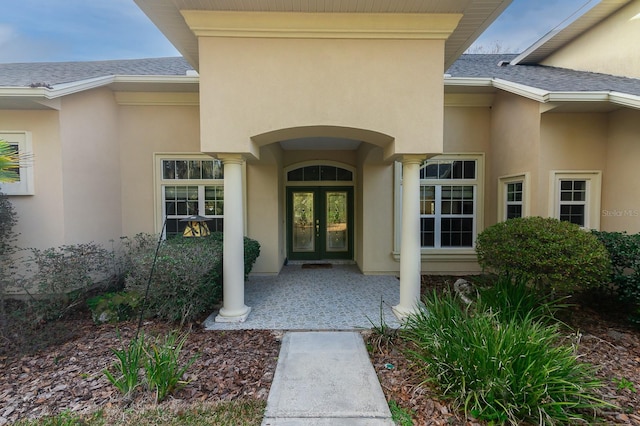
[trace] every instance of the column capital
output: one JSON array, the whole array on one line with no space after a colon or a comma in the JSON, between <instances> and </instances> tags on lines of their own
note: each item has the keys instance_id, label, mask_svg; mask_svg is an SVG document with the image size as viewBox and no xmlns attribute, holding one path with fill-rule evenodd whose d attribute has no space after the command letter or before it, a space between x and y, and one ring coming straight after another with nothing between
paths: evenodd
<instances>
[{"instance_id":1,"label":"column capital","mask_svg":"<svg viewBox=\"0 0 640 426\"><path fill-rule=\"evenodd\" d=\"M245 163L246 160L243 154L231 153L225 153L223 154L219 154L215 155L216 158L223 162L223 164L241 164Z\"/></svg>"},{"instance_id":2,"label":"column capital","mask_svg":"<svg viewBox=\"0 0 640 426\"><path fill-rule=\"evenodd\" d=\"M406 164L420 164L429 157L428 156L427 154L405 154L399 156L398 159L403 165Z\"/></svg>"}]
</instances>

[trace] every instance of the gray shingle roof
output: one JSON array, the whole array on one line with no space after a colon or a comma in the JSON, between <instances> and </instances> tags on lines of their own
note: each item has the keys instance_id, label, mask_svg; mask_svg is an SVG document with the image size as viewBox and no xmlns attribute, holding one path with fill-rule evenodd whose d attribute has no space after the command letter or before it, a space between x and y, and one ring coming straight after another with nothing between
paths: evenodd
<instances>
[{"instance_id":1,"label":"gray shingle roof","mask_svg":"<svg viewBox=\"0 0 640 426\"><path fill-rule=\"evenodd\" d=\"M537 65L508 65L509 61L518 56L509 54L467 54L461 56L446 72L453 77L474 77L497 78L548 91L557 92L612 91L640 96L640 79L621 77L610 75ZM507 65L501 66L497 65L503 60Z\"/></svg>"},{"instance_id":2,"label":"gray shingle roof","mask_svg":"<svg viewBox=\"0 0 640 426\"><path fill-rule=\"evenodd\" d=\"M453 77L497 78L548 91L574 92L591 91L613 91L640 96L640 79L629 78L536 65L513 65L498 66L499 62L509 63L516 55L510 54L467 54L460 57L446 72ZM34 85L54 86L60 84L85 80L92 78L115 75L146 75L163 76L184 75L193 68L181 57L81 62L25 63L0 64L0 86L17 87L27 87Z\"/></svg>"},{"instance_id":3,"label":"gray shingle roof","mask_svg":"<svg viewBox=\"0 0 640 426\"><path fill-rule=\"evenodd\" d=\"M182 57L171 57L169 58L160 58L125 60L94 61L84 62L18 63L0 64L0 86L17 87L28 87L32 85L53 86L60 84L85 80L93 78L115 75L185 75L187 70L193 69Z\"/></svg>"}]
</instances>

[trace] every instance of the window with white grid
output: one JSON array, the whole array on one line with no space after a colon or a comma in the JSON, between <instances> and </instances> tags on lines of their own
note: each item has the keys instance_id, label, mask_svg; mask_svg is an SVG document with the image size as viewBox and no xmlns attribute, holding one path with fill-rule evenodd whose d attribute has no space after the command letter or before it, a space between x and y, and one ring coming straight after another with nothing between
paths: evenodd
<instances>
[{"instance_id":1,"label":"window with white grid","mask_svg":"<svg viewBox=\"0 0 640 426\"><path fill-rule=\"evenodd\" d=\"M196 214L210 219L207 224L211 232L223 230L224 199L224 180L222 163L210 157L202 156L183 156L159 158L160 177L159 181L162 213L162 217L166 222L166 237L182 234L187 224L180 220Z\"/></svg>"},{"instance_id":2,"label":"window with white grid","mask_svg":"<svg viewBox=\"0 0 640 426\"><path fill-rule=\"evenodd\" d=\"M427 160L422 166L420 173L421 182L420 191L420 239L422 248L473 248L476 232L477 186L477 160L471 159L450 160L444 159Z\"/></svg>"}]
</instances>

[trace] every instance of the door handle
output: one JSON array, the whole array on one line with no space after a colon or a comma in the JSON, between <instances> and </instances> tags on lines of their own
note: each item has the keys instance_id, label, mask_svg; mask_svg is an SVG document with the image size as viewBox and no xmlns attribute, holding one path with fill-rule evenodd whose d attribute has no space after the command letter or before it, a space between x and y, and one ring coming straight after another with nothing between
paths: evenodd
<instances>
[{"instance_id":1,"label":"door handle","mask_svg":"<svg viewBox=\"0 0 640 426\"><path fill-rule=\"evenodd\" d=\"M319 219L316 219L316 237L319 237Z\"/></svg>"}]
</instances>

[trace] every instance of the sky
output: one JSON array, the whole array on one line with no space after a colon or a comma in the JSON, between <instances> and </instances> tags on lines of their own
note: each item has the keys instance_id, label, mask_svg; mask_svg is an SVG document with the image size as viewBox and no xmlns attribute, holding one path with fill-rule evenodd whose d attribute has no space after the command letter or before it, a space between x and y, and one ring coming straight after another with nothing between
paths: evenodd
<instances>
[{"instance_id":1,"label":"sky","mask_svg":"<svg viewBox=\"0 0 640 426\"><path fill-rule=\"evenodd\" d=\"M81 61L179 56L178 52L136 5L133 0L0 0L0 63L27 62ZM470 50L476 53L492 53L497 49L501 53L519 53L528 47L562 22L587 3L592 6L597 0L513 0L512 4L480 37Z\"/></svg>"}]
</instances>

